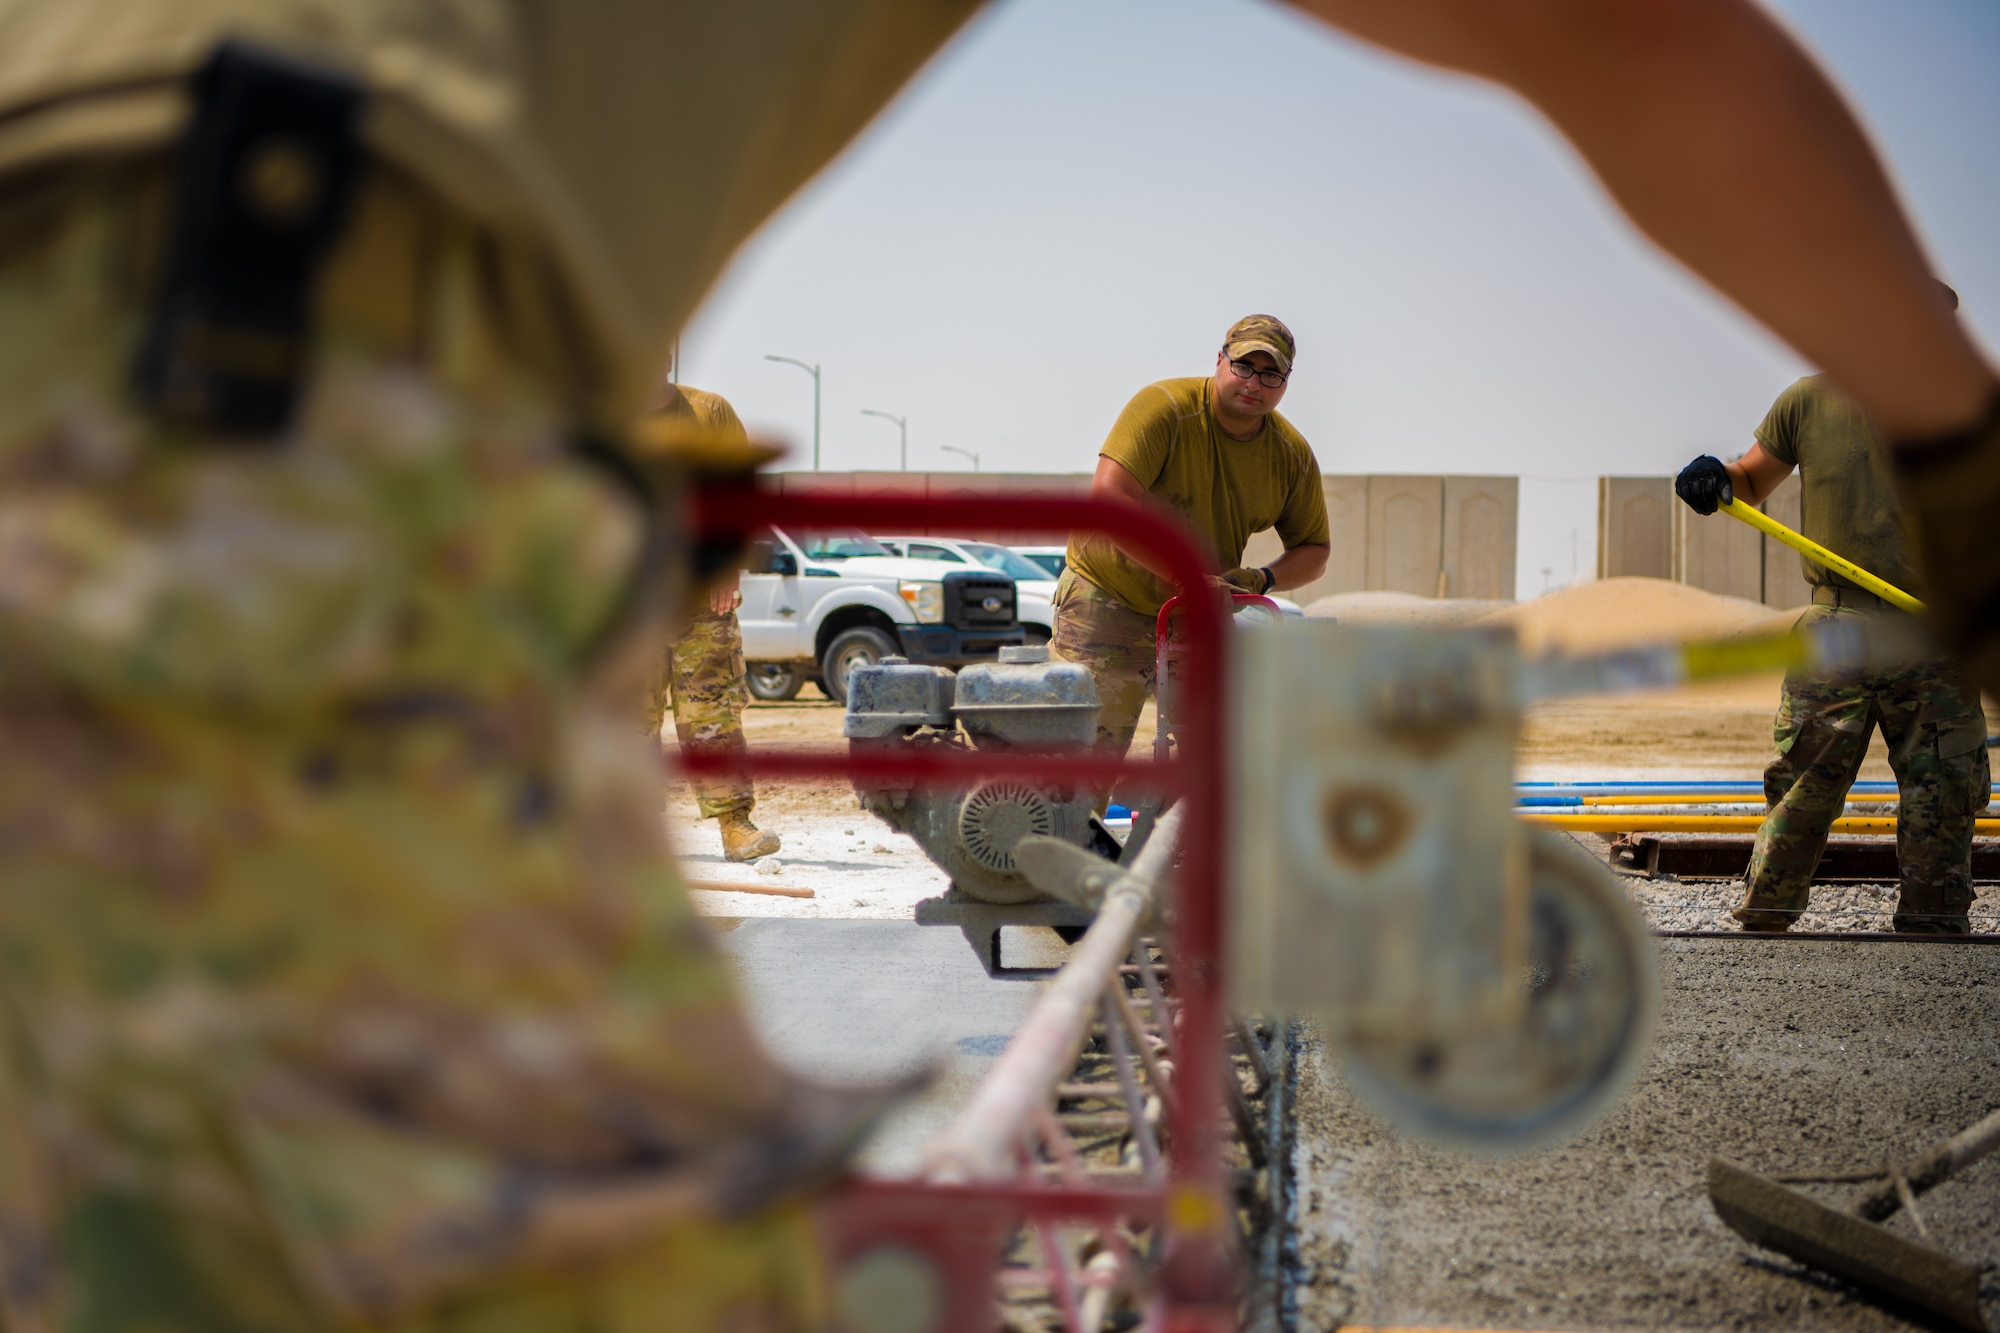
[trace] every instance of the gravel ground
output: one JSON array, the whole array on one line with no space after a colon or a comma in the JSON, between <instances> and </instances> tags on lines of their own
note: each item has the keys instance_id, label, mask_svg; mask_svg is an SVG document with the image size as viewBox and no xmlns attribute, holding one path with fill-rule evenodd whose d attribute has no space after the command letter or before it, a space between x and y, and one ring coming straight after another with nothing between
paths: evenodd
<instances>
[{"instance_id":1,"label":"gravel ground","mask_svg":"<svg viewBox=\"0 0 2000 1333\"><path fill-rule=\"evenodd\" d=\"M1328 1330L1348 1325L1539 1329L1676 1328L1883 1330L1916 1326L1778 1255L1754 1250L1718 1221L1705 1198L1705 1163L1716 1154L1763 1173L1850 1169L1917 1152L2000 1106L2000 946L1788 941L1660 940L1663 1010L1650 1065L1632 1092L1597 1125L1565 1146L1507 1158L1477 1158L1409 1141L1357 1103L1307 1031L1298 1091L1298 1329ZM1934 1243L1959 1259L1989 1266L1983 1292L1989 1324L2000 1319L2000 1156L1992 1157L1923 1199ZM1806 1186L1836 1204L1855 1186ZM1891 1228L1915 1235L1900 1215Z\"/></svg>"},{"instance_id":2,"label":"gravel ground","mask_svg":"<svg viewBox=\"0 0 2000 1333\"><path fill-rule=\"evenodd\" d=\"M1651 927L1662 930L1698 930L1735 929L1736 924L1728 913L1741 903L1744 891L1740 881L1678 880L1667 877L1652 881L1623 876L1619 877ZM1898 891L1895 884L1840 884L1814 885L1809 909L1800 917L1794 929L1809 932L1889 932ZM2000 885L1985 884L1975 887L1975 900L1968 912L1974 932L1985 934L2000 932Z\"/></svg>"}]
</instances>

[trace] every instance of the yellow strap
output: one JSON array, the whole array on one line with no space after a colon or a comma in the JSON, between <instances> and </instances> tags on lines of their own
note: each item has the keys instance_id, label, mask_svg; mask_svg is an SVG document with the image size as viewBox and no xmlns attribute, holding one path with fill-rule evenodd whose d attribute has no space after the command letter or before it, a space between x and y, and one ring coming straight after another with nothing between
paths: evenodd
<instances>
[{"instance_id":1,"label":"yellow strap","mask_svg":"<svg viewBox=\"0 0 2000 1333\"><path fill-rule=\"evenodd\" d=\"M1734 498L1719 506L1721 510L1789 546L1827 568L1846 577L1862 587L1905 611L1920 615L1926 608L1921 601L1780 523L1743 501Z\"/></svg>"}]
</instances>

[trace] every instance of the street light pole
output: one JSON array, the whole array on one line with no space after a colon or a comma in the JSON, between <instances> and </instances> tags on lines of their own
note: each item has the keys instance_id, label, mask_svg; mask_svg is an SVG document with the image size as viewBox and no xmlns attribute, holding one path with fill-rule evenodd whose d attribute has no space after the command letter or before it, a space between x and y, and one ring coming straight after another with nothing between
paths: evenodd
<instances>
[{"instance_id":1,"label":"street light pole","mask_svg":"<svg viewBox=\"0 0 2000 1333\"><path fill-rule=\"evenodd\" d=\"M979 453L950 445L939 445L940 450L959 454L970 459L975 473L980 470Z\"/></svg>"},{"instance_id":2,"label":"street light pole","mask_svg":"<svg viewBox=\"0 0 2000 1333\"><path fill-rule=\"evenodd\" d=\"M790 364L807 372L813 379L814 391L813 409L814 413L813 436L813 471L820 470L820 407L821 369L818 364L810 364L795 358L767 354L765 360Z\"/></svg>"},{"instance_id":3,"label":"street light pole","mask_svg":"<svg viewBox=\"0 0 2000 1333\"><path fill-rule=\"evenodd\" d=\"M874 416L893 421L898 425L901 435L900 467L902 471L907 471L907 418L874 409L862 409L860 414Z\"/></svg>"}]
</instances>

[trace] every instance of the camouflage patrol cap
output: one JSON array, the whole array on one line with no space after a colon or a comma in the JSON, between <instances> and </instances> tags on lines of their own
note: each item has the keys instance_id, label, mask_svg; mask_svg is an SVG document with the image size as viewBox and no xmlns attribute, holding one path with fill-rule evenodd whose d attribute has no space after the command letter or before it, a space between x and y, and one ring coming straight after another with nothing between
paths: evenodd
<instances>
[{"instance_id":1,"label":"camouflage patrol cap","mask_svg":"<svg viewBox=\"0 0 2000 1333\"><path fill-rule=\"evenodd\" d=\"M1224 351L1231 360L1239 359L1254 351L1262 351L1272 356L1280 371L1290 373L1295 352L1295 339L1283 322L1270 315L1254 314L1242 318L1232 325L1225 336Z\"/></svg>"}]
</instances>

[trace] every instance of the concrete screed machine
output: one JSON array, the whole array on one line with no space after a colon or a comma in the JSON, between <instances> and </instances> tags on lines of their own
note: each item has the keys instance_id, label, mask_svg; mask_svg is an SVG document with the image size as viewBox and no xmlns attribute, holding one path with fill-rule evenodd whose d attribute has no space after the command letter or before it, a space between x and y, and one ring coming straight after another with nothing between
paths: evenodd
<instances>
[{"instance_id":1,"label":"concrete screed machine","mask_svg":"<svg viewBox=\"0 0 2000 1333\"><path fill-rule=\"evenodd\" d=\"M1271 602L1237 597L1225 739L1235 875L1229 904L1234 1011L1307 1013L1321 1019L1359 1087L1398 1121L1430 1135L1475 1144L1525 1144L1573 1129L1606 1105L1630 1079L1644 1052L1653 1005L1650 953L1640 922L1606 871L1565 839L1521 826L1512 807L1512 758L1525 682L1508 638L1451 631L1341 627L1328 619L1284 622ZM857 778L861 805L913 839L953 880L949 893L919 905L918 920L961 928L994 976L1047 976L1001 962L1000 931L1007 926L1047 925L1073 940L1092 919L1093 901L1063 901L1061 885L1038 885L1017 861L1017 849L1051 838L1117 863L1130 854L1095 813L1092 783L1010 777L917 787ZM843 728L857 754L901 747L1053 756L1085 750L1095 737L1098 702L1090 671L1034 647L1002 650L1000 662L952 672L892 661L856 673ZM1160 701L1154 761L1170 760L1181 725L1176 699L1186 647L1174 598L1161 613L1157 640ZM1134 851L1159 813L1156 799L1135 799Z\"/></svg>"},{"instance_id":2,"label":"concrete screed machine","mask_svg":"<svg viewBox=\"0 0 2000 1333\"><path fill-rule=\"evenodd\" d=\"M764 777L850 776L868 809L911 834L953 879L953 891L919 909L919 919L961 926L997 975L1050 974L1000 967L998 936L1004 924L1053 925L1078 941L916 1180L858 1184L828 1203L829 1271L846 1329L991 1327L996 1248L1013 1227L1095 1226L1115 1274L1170 1331L1233 1327L1238 1317L1216 1104L1231 1013L1313 1018L1353 1085L1400 1125L1433 1138L1489 1149L1519 1148L1575 1131L1614 1101L1644 1060L1656 1005L1650 941L1607 869L1565 839L1516 818L1512 765L1523 708L1542 698L1668 687L1712 676L1799 665L1822 670L1904 656L1910 647L1837 622L1765 638L1524 661L1508 635L1297 620L1231 627L1218 595L1183 601L1187 635L1160 635L1167 707L1154 762L1127 766L1092 753L1098 699L1088 673L1030 651L956 676L892 661L856 674L848 709L846 758L750 756L726 764ZM1034 1143L1063 1142L1052 1108L1097 1017L1109 1038L1130 1019L1120 971L1148 972L1148 938L1172 968L1172 1020L1159 1030L1177 1062L1165 1121L1174 1151L1123 1188L1076 1176L1074 1154L1037 1165ZM704 495L700 528L729 538L768 522L1100 531L1160 560L1184 591L1207 587L1199 556L1179 532L1149 513L1084 500L774 496L747 492ZM1123 846L1094 816L1095 792L1121 780L1157 795ZM1085 1275L1050 1249L1049 1270L1072 1296ZM1117 1238L1134 1224L1156 1235L1143 1256Z\"/></svg>"}]
</instances>

